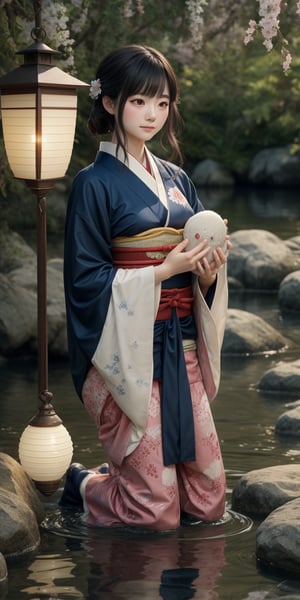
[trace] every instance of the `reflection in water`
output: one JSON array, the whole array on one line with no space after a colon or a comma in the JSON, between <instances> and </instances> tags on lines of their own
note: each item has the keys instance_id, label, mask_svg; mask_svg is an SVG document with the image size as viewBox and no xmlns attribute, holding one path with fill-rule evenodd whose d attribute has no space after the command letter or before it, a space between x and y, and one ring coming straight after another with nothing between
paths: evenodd
<instances>
[{"instance_id":1,"label":"reflection in water","mask_svg":"<svg viewBox=\"0 0 300 600\"><path fill-rule=\"evenodd\" d=\"M161 578L160 595L165 600L173 599L184 600L194 597L196 589L193 585L193 581L199 576L199 570L190 567L182 569L183 568L163 570Z\"/></svg>"},{"instance_id":2,"label":"reflection in water","mask_svg":"<svg viewBox=\"0 0 300 600\"><path fill-rule=\"evenodd\" d=\"M210 600L219 600L220 596L217 590L217 580L220 576L225 562L224 552L225 538L205 540L190 540L187 545L177 533L156 535L146 534L142 535L118 534L103 530L96 536L91 529L91 535L87 535L81 540L71 537L65 539L65 557L45 553L41 556L37 556L28 569L27 585L23 584L18 593L31 600L60 599L66 598L90 600L106 599L119 600L133 600L133 598L152 600L160 598L167 600L181 600L195 597Z\"/></svg>"},{"instance_id":3,"label":"reflection in water","mask_svg":"<svg viewBox=\"0 0 300 600\"><path fill-rule=\"evenodd\" d=\"M190 540L187 545L177 531L169 534L151 534L117 533L101 530L101 534L95 535L92 529L81 542L70 537L68 543L75 565L76 561L76 555L75 548L80 544L87 555L89 566L89 572L87 576L87 600L96 600L106 593L108 598L130 600L134 597L152 600L156 598L179 600L186 598L193 598L197 589L197 598L216 600L220 597L216 590L216 580L220 576L224 561L224 553L225 537L209 540ZM76 565L73 573L76 578Z\"/></svg>"},{"instance_id":4,"label":"reflection in water","mask_svg":"<svg viewBox=\"0 0 300 600\"><path fill-rule=\"evenodd\" d=\"M81 521L79 512L51 510L42 525L43 530L59 535L65 539L69 555L55 564L56 557L47 556L47 572L43 564L42 559L38 557L31 566L30 571L37 585L21 590L29 594L38 592L40 584L48 594L65 594L67 585L69 597L76 598L84 597L88 600L97 600L106 594L108 598L130 600L134 597L148 599L181 600L195 597L210 600L218 600L217 580L220 576L225 563L224 551L227 536L239 535L250 530L252 526L251 520L228 509L223 519L211 525L201 524L183 527L173 532L151 532L122 527L108 528L87 528ZM74 579L80 581L83 552L87 560L86 585L85 596L80 596L82 592L74 587Z\"/></svg>"},{"instance_id":5,"label":"reflection in water","mask_svg":"<svg viewBox=\"0 0 300 600\"><path fill-rule=\"evenodd\" d=\"M288 195L284 189L273 190L275 189L265 189L260 193L255 190L251 190L248 196L248 202L255 215L260 219L268 218L291 219L300 219L299 190L290 190Z\"/></svg>"},{"instance_id":6,"label":"reflection in water","mask_svg":"<svg viewBox=\"0 0 300 600\"><path fill-rule=\"evenodd\" d=\"M192 542L187 545L183 544L175 534L170 537L163 536L158 539L131 539L124 540L126 547L126 559L119 539L115 541L112 537L106 544L94 544L95 540L90 540L85 544L88 553L91 569L88 584L88 600L96 600L104 589L109 593L109 597L113 599L123 598L127 600L132 600L132 592L146 599L158 598L180 600L184 598L193 598L197 589L197 597L215 600L219 598L216 588L216 580L220 575L224 562L224 539L212 540L208 542Z\"/></svg>"},{"instance_id":7,"label":"reflection in water","mask_svg":"<svg viewBox=\"0 0 300 600\"><path fill-rule=\"evenodd\" d=\"M41 556L37 556L33 563L30 565L28 577L29 585L25 586L20 589L20 593L23 593L32 600L47 600L64 598L68 597L81 599L85 600L85 596L78 592L74 578L73 570L76 565L71 555L67 557L63 558L59 555L51 554L44 554Z\"/></svg>"}]
</instances>

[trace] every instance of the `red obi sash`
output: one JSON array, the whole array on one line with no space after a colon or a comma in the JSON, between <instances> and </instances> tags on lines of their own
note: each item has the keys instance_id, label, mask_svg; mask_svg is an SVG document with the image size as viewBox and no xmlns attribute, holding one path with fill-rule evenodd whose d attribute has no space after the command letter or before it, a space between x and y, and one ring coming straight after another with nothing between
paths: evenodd
<instances>
[{"instance_id":1,"label":"red obi sash","mask_svg":"<svg viewBox=\"0 0 300 600\"><path fill-rule=\"evenodd\" d=\"M118 268L139 268L144 266L161 264L167 255L176 245L164 245L160 246L138 248L122 247L114 247L112 250L114 266ZM170 289L162 288L159 307L157 313L156 320L164 320L172 318L172 309L175 308L179 318L185 317L192 314L192 306L194 301L194 297L192 293L192 286L188 286L181 288L174 288Z\"/></svg>"},{"instance_id":2,"label":"red obi sash","mask_svg":"<svg viewBox=\"0 0 300 600\"><path fill-rule=\"evenodd\" d=\"M112 253L114 266L118 268L137 268L145 266L161 264L170 251L175 248L176 244L164 245L144 247L113 246Z\"/></svg>"},{"instance_id":3,"label":"red obi sash","mask_svg":"<svg viewBox=\"0 0 300 600\"><path fill-rule=\"evenodd\" d=\"M172 309L175 308L178 316L180 318L188 316L192 314L192 306L194 301L194 297L192 294L192 286L182 288L162 289L161 292L160 302L156 318L157 320L161 320L170 319L172 315Z\"/></svg>"}]
</instances>

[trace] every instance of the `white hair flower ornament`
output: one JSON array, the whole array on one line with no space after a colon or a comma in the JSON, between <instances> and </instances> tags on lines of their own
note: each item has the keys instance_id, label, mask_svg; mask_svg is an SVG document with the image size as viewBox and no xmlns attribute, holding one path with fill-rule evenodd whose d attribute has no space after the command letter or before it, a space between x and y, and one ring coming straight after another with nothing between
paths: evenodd
<instances>
[{"instance_id":1,"label":"white hair flower ornament","mask_svg":"<svg viewBox=\"0 0 300 600\"><path fill-rule=\"evenodd\" d=\"M100 79L96 79L98 80L92 80L90 84L90 89L89 96L94 100L96 100L101 94L102 89L101 88L101 84Z\"/></svg>"}]
</instances>

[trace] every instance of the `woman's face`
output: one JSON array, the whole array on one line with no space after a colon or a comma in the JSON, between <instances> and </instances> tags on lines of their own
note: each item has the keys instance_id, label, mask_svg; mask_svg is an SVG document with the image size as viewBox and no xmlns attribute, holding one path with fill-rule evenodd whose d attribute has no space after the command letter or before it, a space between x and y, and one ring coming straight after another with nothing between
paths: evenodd
<instances>
[{"instance_id":1,"label":"woman's face","mask_svg":"<svg viewBox=\"0 0 300 600\"><path fill-rule=\"evenodd\" d=\"M144 143L152 139L163 127L168 117L169 113L170 100L168 88L166 85L163 92L155 96L147 96L142 94L138 94L128 97L124 106L122 119L123 125L127 140L127 149L130 153L130 146L144 145Z\"/></svg>"}]
</instances>

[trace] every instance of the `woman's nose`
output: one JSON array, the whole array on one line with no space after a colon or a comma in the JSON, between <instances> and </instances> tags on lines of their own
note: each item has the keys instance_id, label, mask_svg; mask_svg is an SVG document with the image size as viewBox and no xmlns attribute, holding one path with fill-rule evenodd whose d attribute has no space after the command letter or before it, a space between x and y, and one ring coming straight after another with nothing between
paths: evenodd
<instances>
[{"instance_id":1,"label":"woman's nose","mask_svg":"<svg viewBox=\"0 0 300 600\"><path fill-rule=\"evenodd\" d=\"M147 107L146 116L147 120L154 120L155 118L155 107L153 105L149 104Z\"/></svg>"}]
</instances>

